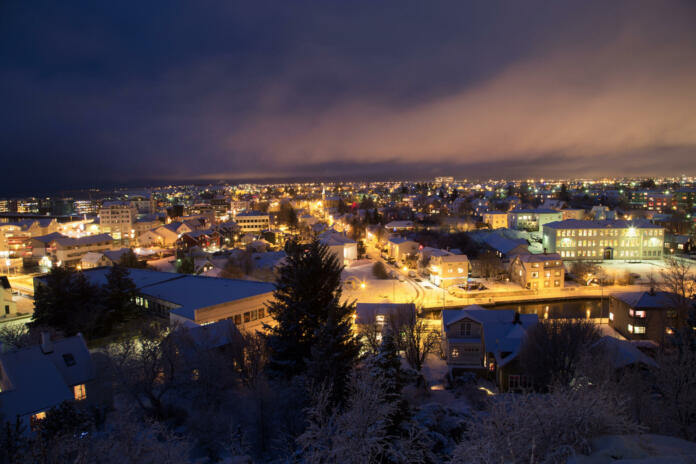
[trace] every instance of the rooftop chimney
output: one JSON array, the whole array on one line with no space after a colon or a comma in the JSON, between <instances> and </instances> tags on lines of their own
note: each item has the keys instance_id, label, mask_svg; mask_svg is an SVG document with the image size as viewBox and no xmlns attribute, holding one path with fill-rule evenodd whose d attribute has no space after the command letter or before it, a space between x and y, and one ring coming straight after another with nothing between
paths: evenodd
<instances>
[{"instance_id":1,"label":"rooftop chimney","mask_svg":"<svg viewBox=\"0 0 696 464\"><path fill-rule=\"evenodd\" d=\"M513 320L513 324L521 324L520 315L520 313L516 311L515 311Z\"/></svg>"},{"instance_id":2,"label":"rooftop chimney","mask_svg":"<svg viewBox=\"0 0 696 464\"><path fill-rule=\"evenodd\" d=\"M44 354L48 354L53 352L53 344L51 340L51 337L49 332L41 332L41 349Z\"/></svg>"}]
</instances>

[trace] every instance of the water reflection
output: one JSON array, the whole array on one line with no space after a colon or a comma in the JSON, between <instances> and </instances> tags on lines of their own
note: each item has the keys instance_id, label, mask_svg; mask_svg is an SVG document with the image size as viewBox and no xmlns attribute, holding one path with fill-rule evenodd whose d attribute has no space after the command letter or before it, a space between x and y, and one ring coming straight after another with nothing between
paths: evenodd
<instances>
[{"instance_id":1,"label":"water reflection","mask_svg":"<svg viewBox=\"0 0 696 464\"><path fill-rule=\"evenodd\" d=\"M540 320L546 319L563 318L598 318L602 317L607 318L609 310L609 298L603 298L603 309L601 299L597 298L595 299L587 299L567 300L550 302L516 303L502 303L495 305L481 305L490 309L512 309L523 314L537 314Z\"/></svg>"}]
</instances>

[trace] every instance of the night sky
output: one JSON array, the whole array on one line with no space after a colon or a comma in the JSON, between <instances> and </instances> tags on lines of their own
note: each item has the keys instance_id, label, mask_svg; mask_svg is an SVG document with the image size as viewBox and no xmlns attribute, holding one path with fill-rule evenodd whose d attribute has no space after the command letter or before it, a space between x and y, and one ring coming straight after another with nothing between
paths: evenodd
<instances>
[{"instance_id":1,"label":"night sky","mask_svg":"<svg viewBox=\"0 0 696 464\"><path fill-rule=\"evenodd\" d=\"M3 170L0 193L132 182L341 176L356 178L425 178L443 174L472 177L695 174L696 166L696 1L462 1L219 1L61 1L1 0L0 5L0 154Z\"/></svg>"}]
</instances>

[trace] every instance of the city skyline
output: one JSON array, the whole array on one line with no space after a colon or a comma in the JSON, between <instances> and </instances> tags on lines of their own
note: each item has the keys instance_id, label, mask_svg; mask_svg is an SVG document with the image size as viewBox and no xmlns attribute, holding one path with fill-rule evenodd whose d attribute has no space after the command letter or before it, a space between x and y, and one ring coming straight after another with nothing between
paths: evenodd
<instances>
[{"instance_id":1,"label":"city skyline","mask_svg":"<svg viewBox=\"0 0 696 464\"><path fill-rule=\"evenodd\" d=\"M0 128L0 155L14 175L3 184L4 195L26 189L29 182L50 190L182 181L344 178L396 179L452 175L470 178L529 176L559 177L676 175L696 169L696 85L696 33L692 26L696 13L693 3L677 2L585 2L502 4L441 3L435 6L411 2L376 5L298 2L291 5L215 3L202 9L174 2L165 9L154 5L106 5L38 3L32 8L7 3L2 6L0 93L6 109ZM24 161L39 169L25 170Z\"/></svg>"}]
</instances>

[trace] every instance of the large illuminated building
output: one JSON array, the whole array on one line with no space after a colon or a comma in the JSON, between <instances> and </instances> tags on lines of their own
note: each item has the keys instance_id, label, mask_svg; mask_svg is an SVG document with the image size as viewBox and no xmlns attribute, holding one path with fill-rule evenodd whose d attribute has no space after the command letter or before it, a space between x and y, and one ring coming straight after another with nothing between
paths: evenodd
<instances>
[{"instance_id":1,"label":"large illuminated building","mask_svg":"<svg viewBox=\"0 0 696 464\"><path fill-rule=\"evenodd\" d=\"M635 260L639 259L658 260L663 259L664 235L663 228L644 220L627 221L623 220L577 220L571 219L545 224L543 228L543 246L545 251L552 253L557 253L565 260Z\"/></svg>"}]
</instances>

